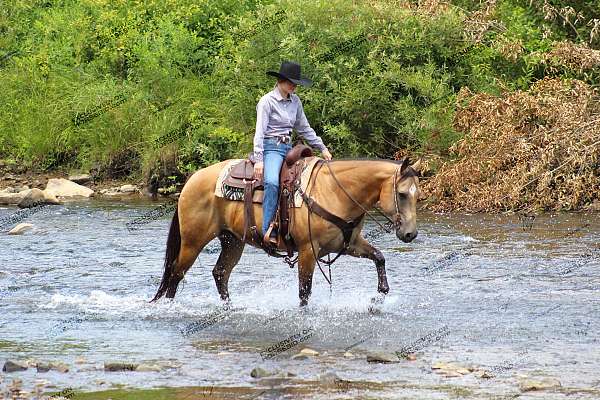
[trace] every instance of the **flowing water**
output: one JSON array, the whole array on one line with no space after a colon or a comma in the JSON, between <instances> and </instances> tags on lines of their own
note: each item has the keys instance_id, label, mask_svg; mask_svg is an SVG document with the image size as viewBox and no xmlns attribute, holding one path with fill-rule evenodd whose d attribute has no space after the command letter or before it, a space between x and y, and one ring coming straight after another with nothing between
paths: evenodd
<instances>
[{"instance_id":1,"label":"flowing water","mask_svg":"<svg viewBox=\"0 0 600 400\"><path fill-rule=\"evenodd\" d=\"M209 387L238 393L237 398L304 398L309 399L354 398L393 399L498 398L600 399L600 258L597 249L600 220L597 214L538 215L530 228L523 228L517 216L419 213L419 236L410 244L399 242L393 234L376 232L376 226L368 223L365 229L386 258L390 292L382 303L372 303L378 282L373 262L344 256L332 267L333 283L331 290L317 268L309 307L298 308L297 270L248 246L230 279L231 309L223 309L211 273L220 251L218 240L209 244L188 273L174 301L164 300L150 304L160 278L170 214L129 230L125 224L157 206L149 203L120 204L93 201L85 203L68 203L28 217L35 229L18 236L0 235L0 361L19 360L65 362L70 372L28 370L4 374L4 384L17 377L30 389L38 378L48 381L56 391L69 387L78 393L116 388ZM111 361L152 364L161 371L105 372L104 364ZM304 331L303 342L272 358L263 359L260 352ZM523 380L557 379L561 386L539 391L524 391ZM369 352L389 352L398 363L367 363L366 357ZM255 366L280 373L275 377L253 378L249 374ZM291 359L305 346L320 352L318 357ZM442 374L431 366L441 362L453 365ZM416 360L399 359L395 354L416 353ZM0 209L0 218L14 214L13 208ZM347 347L353 356L343 357Z\"/></svg>"}]
</instances>

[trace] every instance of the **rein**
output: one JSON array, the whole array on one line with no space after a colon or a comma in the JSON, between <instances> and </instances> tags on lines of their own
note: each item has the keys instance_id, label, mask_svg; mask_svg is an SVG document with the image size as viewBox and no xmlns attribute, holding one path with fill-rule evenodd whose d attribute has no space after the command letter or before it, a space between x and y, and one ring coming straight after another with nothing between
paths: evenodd
<instances>
[{"instance_id":1,"label":"rein","mask_svg":"<svg viewBox=\"0 0 600 400\"><path fill-rule=\"evenodd\" d=\"M378 213L388 220L385 226L380 223L376 218L372 216L370 212L363 207L341 184L335 175L331 167L329 162L325 161L328 168L338 187L352 200L354 204L358 205L361 210L384 230L388 233L391 233L391 231L388 227L391 223L393 227L394 221L377 208L375 208ZM396 195L394 195L394 200L396 214L399 214L399 209L398 207ZM396 178L398 170L394 171L394 194L396 193Z\"/></svg>"},{"instance_id":2,"label":"rein","mask_svg":"<svg viewBox=\"0 0 600 400\"><path fill-rule=\"evenodd\" d=\"M308 195L297 185L297 189L300 194L307 205L308 211L308 232L313 256L320 270L330 287L330 292L332 287L331 270L331 266L341 255L345 254L350 245L350 241L353 231L361 222L365 215L378 224L384 230L390 234L392 227L398 223L391 219L380 210L376 209L379 213L385 217L388 221L385 225L382 224L344 188L335 175L328 161L319 161L318 168L315 170L313 184ZM315 185L317 176L324 162L326 164L337 185L355 205L356 205L364 212L360 216L351 221L347 221L333 214L322 207L310 196ZM311 221L311 216L312 212L335 225L342 231L344 243L343 247L332 260L328 254L328 260L320 259L315 250L312 238ZM394 219L399 222L399 211L396 190L396 181L398 169L394 173L394 203L396 212ZM322 269L321 263L327 265L329 270L329 278Z\"/></svg>"}]
</instances>

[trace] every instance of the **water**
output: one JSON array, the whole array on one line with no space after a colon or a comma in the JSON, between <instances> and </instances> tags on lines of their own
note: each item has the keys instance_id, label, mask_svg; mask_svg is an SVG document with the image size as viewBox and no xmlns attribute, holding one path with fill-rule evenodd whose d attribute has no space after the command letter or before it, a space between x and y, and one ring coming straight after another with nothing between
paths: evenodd
<instances>
[{"instance_id":1,"label":"water","mask_svg":"<svg viewBox=\"0 0 600 400\"><path fill-rule=\"evenodd\" d=\"M400 243L393 234L374 235L372 241L385 255L390 291L383 304L371 304L377 288L377 274L373 262L344 256L334 266L332 291L317 269L308 308L298 309L297 270L248 246L230 278L231 310L223 311L216 324L197 330L199 325L223 309L211 273L220 250L218 241L211 242L188 273L174 301L163 300L150 304L160 278L170 215L128 231L126 223L157 206L149 203L114 204L97 201L86 203L70 203L27 218L36 227L22 236L0 235L0 359L66 362L71 371L39 373L33 368L4 376L20 378L28 389L37 378L50 381L58 390L71 387L80 392L124 387L139 388L190 386L237 388L255 394L256 398L465 398L482 399L519 393L519 379L558 378L563 388L542 392L524 392L520 398L600 398L600 277L598 252L587 258L585 253L597 245L600 221L597 215L567 214L538 216L530 230L523 230L517 216L419 213L419 237L409 244ZM262 360L260 352L310 327L314 334L304 342L272 359ZM366 353L376 351L392 353L411 347L417 352L416 360L389 364L366 363ZM161 372L104 372L105 361L157 364ZM436 374L430 367L440 361L473 368L473 372L454 378ZM294 378L253 379L249 372L255 367L294 373ZM321 356L300 361L289 358L306 346L321 352ZM323 374L331 373L355 383L342 389L328 383ZM476 372L481 368L495 370L495 378L478 378ZM15 209L0 209L0 218L15 213ZM345 349L351 345L355 358L344 358ZM377 228L368 223L366 232Z\"/></svg>"}]
</instances>

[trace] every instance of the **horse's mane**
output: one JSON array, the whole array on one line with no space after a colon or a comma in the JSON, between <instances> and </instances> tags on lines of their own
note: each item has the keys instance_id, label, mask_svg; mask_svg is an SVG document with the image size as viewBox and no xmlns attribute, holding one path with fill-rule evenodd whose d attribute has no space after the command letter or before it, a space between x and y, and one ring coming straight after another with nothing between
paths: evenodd
<instances>
[{"instance_id":1,"label":"horse's mane","mask_svg":"<svg viewBox=\"0 0 600 400\"><path fill-rule=\"evenodd\" d=\"M376 158L358 157L356 158L337 158L330 161L330 162L347 161L366 161L383 162L387 162L395 164L400 164L404 161L402 159L398 160L386 159Z\"/></svg>"},{"instance_id":2,"label":"horse's mane","mask_svg":"<svg viewBox=\"0 0 600 400\"><path fill-rule=\"evenodd\" d=\"M380 162L384 162L391 163L396 165L400 165L405 159L395 160L390 159L372 158L360 157L358 158L342 158L334 159L329 162L333 163L347 161L363 161ZM404 172L401 179L404 179L410 177L419 176L419 173L409 166Z\"/></svg>"}]
</instances>

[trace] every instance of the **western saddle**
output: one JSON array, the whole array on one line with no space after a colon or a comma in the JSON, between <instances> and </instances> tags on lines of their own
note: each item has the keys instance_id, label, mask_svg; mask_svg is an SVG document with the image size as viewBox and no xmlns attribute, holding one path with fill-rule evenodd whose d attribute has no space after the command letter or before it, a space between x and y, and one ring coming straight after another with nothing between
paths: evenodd
<instances>
[{"instance_id":1,"label":"western saddle","mask_svg":"<svg viewBox=\"0 0 600 400\"><path fill-rule=\"evenodd\" d=\"M243 160L233 166L224 180L224 184L237 191L236 199L244 201L244 230L243 241L247 241L263 249L270 255L278 257L292 257L296 247L290 232L291 220L289 209L294 203L294 195L300 184L300 177L304 164L300 159L313 156L311 148L302 144L298 144L289 151L282 166L280 173L280 185L277 211L274 220L274 224L277 229L278 235L276 248L273 244L264 242L262 234L257 228L254 211L254 203L262 203L264 190L263 180L254 180L254 163L249 159ZM284 247L288 255L281 254L277 250Z\"/></svg>"}]
</instances>

